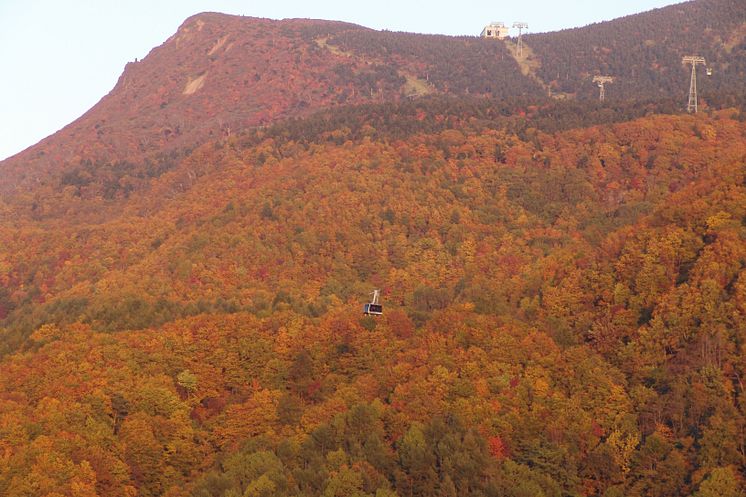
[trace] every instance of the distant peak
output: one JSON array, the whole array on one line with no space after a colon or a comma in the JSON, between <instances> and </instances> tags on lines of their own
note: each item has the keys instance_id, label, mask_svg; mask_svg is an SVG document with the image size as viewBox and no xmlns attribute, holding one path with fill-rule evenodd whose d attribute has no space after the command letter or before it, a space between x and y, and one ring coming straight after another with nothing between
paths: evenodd
<instances>
[{"instance_id":1,"label":"distant peak","mask_svg":"<svg viewBox=\"0 0 746 497\"><path fill-rule=\"evenodd\" d=\"M179 28L180 31L184 29L190 30L193 28L199 29L208 24L223 24L227 22L232 22L269 24L298 26L309 25L327 25L355 27L362 27L355 24L343 21L321 19L303 18L294 18L274 19L231 14L227 14L216 12L202 12L189 17L183 22Z\"/></svg>"},{"instance_id":2,"label":"distant peak","mask_svg":"<svg viewBox=\"0 0 746 497\"><path fill-rule=\"evenodd\" d=\"M205 25L210 25L221 26L230 23L234 23L239 20L259 20L259 18L247 18L242 16L215 12L203 12L191 16L186 19L185 20L178 29L179 32L196 30L197 31L201 31Z\"/></svg>"},{"instance_id":3,"label":"distant peak","mask_svg":"<svg viewBox=\"0 0 746 497\"><path fill-rule=\"evenodd\" d=\"M182 24L182 26L185 26L196 23L197 21L208 22L221 21L235 19L243 17L238 15L228 14L216 12L202 12L193 15L187 18Z\"/></svg>"}]
</instances>

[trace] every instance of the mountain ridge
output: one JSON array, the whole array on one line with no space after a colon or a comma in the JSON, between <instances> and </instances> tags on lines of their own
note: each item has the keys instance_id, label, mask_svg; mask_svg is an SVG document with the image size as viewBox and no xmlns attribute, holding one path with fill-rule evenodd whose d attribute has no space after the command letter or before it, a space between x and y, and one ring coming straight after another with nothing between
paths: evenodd
<instances>
[{"instance_id":1,"label":"mountain ridge","mask_svg":"<svg viewBox=\"0 0 746 497\"><path fill-rule=\"evenodd\" d=\"M140 61L128 63L114 88L83 116L33 147L1 162L0 167L5 173L0 188L6 194L25 191L86 161L108 163L125 160L139 162L172 152L180 157L188 147L254 126L263 126L282 118L307 115L315 110L346 104L400 100L414 94L484 95L499 99L526 96L542 101L545 89L522 73L504 43L476 38L381 32L342 22L301 19L273 20L203 12L184 21L175 34ZM540 64L535 72L547 88L586 100L597 96L590 77L596 72L616 72L617 82L609 87L608 98L641 99L686 94L682 87L687 80L678 56L672 61L669 53L682 42L665 31L671 45L663 55L652 52L650 63L661 65L660 57L666 58L662 71L622 65L628 54L635 54L637 39L622 27L678 11L718 13L717 22L746 26L746 9L735 0L696 0L604 23L555 33L525 35L525 41ZM729 50L720 50L713 81L718 92L742 93L742 46L735 41ZM618 51L602 56L595 52L573 56L583 62L577 74L554 68L572 51L566 45L582 46L574 38L594 40L608 31L618 38ZM643 83L632 83L636 76L623 74L627 67L638 73ZM663 86L653 90L650 83L661 73ZM696 17L688 22L696 29L702 21ZM703 83L702 90L707 98L708 86ZM717 40L707 33L708 44ZM617 56L619 62L604 59ZM594 47L604 44L593 40Z\"/></svg>"}]
</instances>

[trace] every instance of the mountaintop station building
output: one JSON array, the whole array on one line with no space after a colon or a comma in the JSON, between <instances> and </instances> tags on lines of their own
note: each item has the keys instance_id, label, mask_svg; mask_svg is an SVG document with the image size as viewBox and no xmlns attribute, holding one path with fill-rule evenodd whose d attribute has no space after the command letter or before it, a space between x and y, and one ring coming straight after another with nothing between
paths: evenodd
<instances>
[{"instance_id":1,"label":"mountaintop station building","mask_svg":"<svg viewBox=\"0 0 746 497\"><path fill-rule=\"evenodd\" d=\"M480 36L486 38L491 38L502 39L506 38L509 34L509 28L502 22L492 22L483 29Z\"/></svg>"}]
</instances>

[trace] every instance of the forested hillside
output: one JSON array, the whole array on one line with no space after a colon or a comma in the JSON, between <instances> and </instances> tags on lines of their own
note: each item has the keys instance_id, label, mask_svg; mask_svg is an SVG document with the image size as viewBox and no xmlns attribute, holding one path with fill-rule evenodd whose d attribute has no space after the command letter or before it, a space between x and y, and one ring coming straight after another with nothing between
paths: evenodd
<instances>
[{"instance_id":1,"label":"forested hillside","mask_svg":"<svg viewBox=\"0 0 746 497\"><path fill-rule=\"evenodd\" d=\"M393 102L430 95L477 96L508 100L529 98L537 102L549 95L586 102L597 99L598 91L592 82L593 75L607 74L617 78L608 89L608 98L619 102L665 98L685 106L689 79L680 57L694 53L705 57L714 74L699 77L703 103L718 107L741 105L746 89L746 4L740 0L696 0L604 23L571 30L525 36L533 72L526 76L511 53L514 40L505 41L378 31L346 23L303 19L271 20L203 12L186 20L175 34L141 61L129 62L114 89L82 117L30 149L0 163L0 193L27 193L74 170L87 167L135 170L137 176L152 178L171 168L197 145L234 134L248 127L265 126L282 119L305 117L320 109L363 104Z\"/></svg>"},{"instance_id":2,"label":"forested hillside","mask_svg":"<svg viewBox=\"0 0 746 497\"><path fill-rule=\"evenodd\" d=\"M200 147L172 171L155 180L149 192L121 199L122 215L101 224L26 219L2 228L5 347L18 350L0 363L1 493L7 495L90 492L106 495L686 495L738 495L744 466L743 340L746 309L746 128L731 110L707 116L651 116L627 122L553 132L502 123L491 110L462 104L446 111L433 104L431 114L412 105L416 118L399 127L371 122L338 127L329 119L296 123L234 137ZM362 318L360 305L375 287L382 289L386 313L382 319ZM70 207L84 200L70 190Z\"/></svg>"},{"instance_id":3,"label":"forested hillside","mask_svg":"<svg viewBox=\"0 0 746 497\"><path fill-rule=\"evenodd\" d=\"M704 68L700 67L700 92L707 99L719 101L724 95L742 96L746 91L746 3L741 0L696 0L581 28L527 36L525 40L540 64L537 74L555 90L572 94L580 98L598 97L598 90L592 82L593 75L609 75L615 77L614 83L608 87L608 97L614 100L678 96L685 104L689 83L690 66L684 66L681 61L684 55L699 55L704 57L713 74L706 77Z\"/></svg>"},{"instance_id":4,"label":"forested hillside","mask_svg":"<svg viewBox=\"0 0 746 497\"><path fill-rule=\"evenodd\" d=\"M274 21L212 14L194 16L144 60L128 65L116 88L86 115L38 145L0 164L0 497L318 497L743 497L746 484L746 130L743 83L743 3L731 0L700 0L586 28L525 38L538 65L535 76L523 75L510 42L379 32L343 23L301 20ZM694 50L709 58L715 74L702 85L703 104L698 114L685 114L675 85L688 79L679 52ZM596 70L619 76L602 104L588 80ZM575 72L558 73L573 45L590 46ZM365 316L361 310L375 288L381 291L383 316ZM697 46L684 45L708 21Z\"/></svg>"}]
</instances>

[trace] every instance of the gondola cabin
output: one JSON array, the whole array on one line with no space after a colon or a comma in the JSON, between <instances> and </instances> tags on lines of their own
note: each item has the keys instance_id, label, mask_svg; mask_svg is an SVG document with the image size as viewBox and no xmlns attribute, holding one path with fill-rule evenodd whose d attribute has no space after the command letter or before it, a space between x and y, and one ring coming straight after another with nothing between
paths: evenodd
<instances>
[{"instance_id":1,"label":"gondola cabin","mask_svg":"<svg viewBox=\"0 0 746 497\"><path fill-rule=\"evenodd\" d=\"M382 315L382 310L383 310L382 306L383 305L377 304L368 303L364 305L364 314L367 315Z\"/></svg>"},{"instance_id":2,"label":"gondola cabin","mask_svg":"<svg viewBox=\"0 0 746 497\"><path fill-rule=\"evenodd\" d=\"M371 302L364 304L364 315L372 315L377 316L383 314L383 306L379 302L380 291L376 289L373 293L373 298Z\"/></svg>"}]
</instances>

